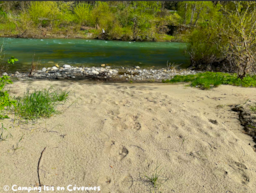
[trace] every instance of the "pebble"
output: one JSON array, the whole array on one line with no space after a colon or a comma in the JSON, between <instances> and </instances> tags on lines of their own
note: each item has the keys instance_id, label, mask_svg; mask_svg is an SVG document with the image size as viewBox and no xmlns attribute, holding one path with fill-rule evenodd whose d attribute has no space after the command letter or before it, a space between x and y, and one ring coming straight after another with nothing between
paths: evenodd
<instances>
[{"instance_id":1,"label":"pebble","mask_svg":"<svg viewBox=\"0 0 256 193\"><path fill-rule=\"evenodd\" d=\"M65 65L64 63L63 68L71 68L71 66L66 64Z\"/></svg>"}]
</instances>

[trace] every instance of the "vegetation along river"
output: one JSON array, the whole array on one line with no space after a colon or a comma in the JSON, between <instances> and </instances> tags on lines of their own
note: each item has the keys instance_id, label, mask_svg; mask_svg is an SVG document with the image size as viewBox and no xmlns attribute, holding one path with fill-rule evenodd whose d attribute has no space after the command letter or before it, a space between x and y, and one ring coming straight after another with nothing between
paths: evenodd
<instances>
[{"instance_id":1,"label":"vegetation along river","mask_svg":"<svg viewBox=\"0 0 256 193\"><path fill-rule=\"evenodd\" d=\"M5 54L5 60L13 56L20 60L8 69L11 72L19 71L20 72L28 72L34 57L34 61L37 62L38 69L45 67L51 67L57 63L58 65L69 64L73 66L99 66L102 64L107 64L113 67L130 67L139 66L143 68L153 67L158 68L166 67L167 61L171 63L180 64L184 68L189 66L189 57L184 54L184 51L186 47L186 43L166 42L137 42L115 41L96 40L74 39L34 39L0 38L0 44L4 45L3 53Z\"/></svg>"}]
</instances>

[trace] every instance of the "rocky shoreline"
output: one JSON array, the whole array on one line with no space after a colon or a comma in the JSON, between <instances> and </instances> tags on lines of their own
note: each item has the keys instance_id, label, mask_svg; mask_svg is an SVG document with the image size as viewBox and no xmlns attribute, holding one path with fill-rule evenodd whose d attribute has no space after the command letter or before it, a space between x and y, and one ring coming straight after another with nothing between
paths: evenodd
<instances>
[{"instance_id":1,"label":"rocky shoreline","mask_svg":"<svg viewBox=\"0 0 256 193\"><path fill-rule=\"evenodd\" d=\"M131 68L119 67L121 68L112 68L103 64L99 67L73 67L66 64L61 67L57 65L49 68L45 68L45 67L40 70L33 71L31 74L27 73L20 73L17 71L13 74L2 73L4 75L8 75L12 77L23 78L47 79L56 79L60 80L69 79L87 79L102 80L131 81L138 82L145 81L162 82L162 80L170 79L177 75L186 75L195 74L200 71L196 71L187 69L179 69L181 70L167 68L157 69L143 69L138 66Z\"/></svg>"}]
</instances>

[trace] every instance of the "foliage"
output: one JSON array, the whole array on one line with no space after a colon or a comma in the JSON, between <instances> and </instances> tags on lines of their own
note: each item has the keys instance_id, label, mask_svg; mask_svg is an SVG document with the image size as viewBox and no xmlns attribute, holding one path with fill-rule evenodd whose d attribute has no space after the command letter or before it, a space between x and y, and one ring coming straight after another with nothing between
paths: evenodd
<instances>
[{"instance_id":1,"label":"foliage","mask_svg":"<svg viewBox=\"0 0 256 193\"><path fill-rule=\"evenodd\" d=\"M87 25L89 24L90 14L92 6L90 4L84 3L79 2L74 8L75 20L75 21L81 25Z\"/></svg>"},{"instance_id":2,"label":"foliage","mask_svg":"<svg viewBox=\"0 0 256 193\"><path fill-rule=\"evenodd\" d=\"M6 84L12 84L12 82L9 77L10 76L3 76L1 77L0 78L0 112L4 110L7 107L16 106L16 101L11 99L10 99L8 91L3 91L4 88ZM4 115L0 115L0 118L8 118L8 116Z\"/></svg>"},{"instance_id":3,"label":"foliage","mask_svg":"<svg viewBox=\"0 0 256 193\"><path fill-rule=\"evenodd\" d=\"M3 11L7 13L7 21L16 25L16 33L25 36L31 33L37 33L39 29L47 28L47 31L57 32L72 29L76 32L80 29L81 25L93 28L98 31L93 32L93 37L100 36L103 28L106 32L106 38L132 40L151 40L156 39L157 34L162 34L169 30L167 26L170 25L179 25L180 16L175 12L170 12L164 9L162 2L152 1L111 2L102 2L98 1L94 2L88 2L46 1L32 1L30 2L22 2L10 3L8 2L3 5ZM72 28L65 28L68 26L72 26ZM20 6L20 9L15 8Z\"/></svg>"},{"instance_id":4,"label":"foliage","mask_svg":"<svg viewBox=\"0 0 256 193\"><path fill-rule=\"evenodd\" d=\"M200 23L204 23L205 21L209 21L213 19L214 18L218 17L219 13L218 12L220 4L217 4L217 6L211 1L183 1L178 4L178 13L181 17L182 18L181 23L188 25L195 26Z\"/></svg>"},{"instance_id":5,"label":"foliage","mask_svg":"<svg viewBox=\"0 0 256 193\"><path fill-rule=\"evenodd\" d=\"M9 58L7 62L10 64L13 64L17 61L19 60L13 56Z\"/></svg>"},{"instance_id":6,"label":"foliage","mask_svg":"<svg viewBox=\"0 0 256 193\"><path fill-rule=\"evenodd\" d=\"M251 110L255 112L256 112L256 104L255 106L251 106Z\"/></svg>"},{"instance_id":7,"label":"foliage","mask_svg":"<svg viewBox=\"0 0 256 193\"><path fill-rule=\"evenodd\" d=\"M14 65L17 60L18 62L18 59L13 56L10 57L7 61L7 63L6 63L4 58L5 56L3 52L3 44L0 49L0 74L2 74L2 73L7 71L9 67L9 65L7 64Z\"/></svg>"},{"instance_id":8,"label":"foliage","mask_svg":"<svg viewBox=\"0 0 256 193\"><path fill-rule=\"evenodd\" d=\"M194 65L201 64L208 64L219 63L223 67L228 66L228 72L237 72L239 78L243 79L247 74L255 70L255 58L253 53L256 51L256 3L247 1L245 2L239 2L233 1L213 6L211 11L216 16L211 19L201 23L194 29L189 38L189 43L188 52Z\"/></svg>"},{"instance_id":9,"label":"foliage","mask_svg":"<svg viewBox=\"0 0 256 193\"><path fill-rule=\"evenodd\" d=\"M236 73L233 74L217 72L203 72L205 73L200 73L193 75L187 75L185 76L177 75L172 79L162 81L165 83L189 82L191 82L190 86L194 87L198 87L202 89L209 89L213 87L217 87L222 84L225 85L230 85L246 87L256 87L256 75L252 76L248 75L243 79L242 80L238 78Z\"/></svg>"},{"instance_id":10,"label":"foliage","mask_svg":"<svg viewBox=\"0 0 256 193\"><path fill-rule=\"evenodd\" d=\"M15 113L22 117L26 119L36 119L42 117L48 117L52 116L52 114L56 113L55 106L57 102L64 101L66 100L68 96L68 92L62 92L60 93L56 91L52 92L51 93L49 88L48 90L39 91L35 91L31 93L29 93L29 89L25 94L23 98L18 99L17 105L15 108Z\"/></svg>"},{"instance_id":11,"label":"foliage","mask_svg":"<svg viewBox=\"0 0 256 193\"><path fill-rule=\"evenodd\" d=\"M245 2L237 2L235 1L227 5L221 7L227 23L226 26L220 33L220 36L224 37L225 39L229 39L228 44L229 45L226 51L225 49L223 54L227 55L227 59L234 65L237 67L238 78L244 78L246 74L252 71L255 67L256 57L255 59L256 43L256 2L247 1ZM236 7L230 10L230 6Z\"/></svg>"}]
</instances>

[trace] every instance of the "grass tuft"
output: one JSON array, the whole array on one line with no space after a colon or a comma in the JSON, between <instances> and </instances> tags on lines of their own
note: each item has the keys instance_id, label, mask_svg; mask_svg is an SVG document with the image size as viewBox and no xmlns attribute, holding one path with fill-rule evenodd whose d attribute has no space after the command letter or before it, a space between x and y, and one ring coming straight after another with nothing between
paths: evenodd
<instances>
[{"instance_id":1,"label":"grass tuft","mask_svg":"<svg viewBox=\"0 0 256 193\"><path fill-rule=\"evenodd\" d=\"M17 105L14 109L15 113L19 115L19 116L23 118L33 120L31 119L36 119L42 117L47 117L47 118L51 116L55 113L57 113L56 109L55 111L55 106L57 102L66 101L66 100L68 96L68 92L64 91L59 93L60 92L55 91L51 92L50 89L46 90L46 89L42 91L35 91L31 93L30 94L29 89L22 98L17 98Z\"/></svg>"},{"instance_id":2,"label":"grass tuft","mask_svg":"<svg viewBox=\"0 0 256 193\"><path fill-rule=\"evenodd\" d=\"M3 124L2 122L2 126L0 130L1 130L0 133L0 141L5 141L8 137L12 137L12 136L8 131L3 125ZM5 135L4 133L5 131L9 133Z\"/></svg>"},{"instance_id":3,"label":"grass tuft","mask_svg":"<svg viewBox=\"0 0 256 193\"><path fill-rule=\"evenodd\" d=\"M154 173L150 176L145 175L145 176L147 179L147 181L151 183L154 189L157 189L161 187L159 186L161 186L163 182L161 181L165 180L166 182L166 179L161 178L159 173L161 172L157 170L159 169L159 167L158 165L154 171Z\"/></svg>"}]
</instances>

